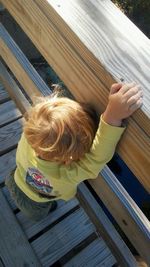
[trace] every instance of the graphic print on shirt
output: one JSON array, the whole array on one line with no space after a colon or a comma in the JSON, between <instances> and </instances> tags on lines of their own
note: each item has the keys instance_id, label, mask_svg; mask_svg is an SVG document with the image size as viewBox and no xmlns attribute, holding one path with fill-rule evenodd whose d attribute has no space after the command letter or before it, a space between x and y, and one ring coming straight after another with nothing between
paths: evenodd
<instances>
[{"instance_id":1,"label":"graphic print on shirt","mask_svg":"<svg viewBox=\"0 0 150 267\"><path fill-rule=\"evenodd\" d=\"M27 170L26 177L26 183L31 186L33 190L37 192L46 197L51 198L55 198L59 195L53 194L53 188L51 184L50 183L38 169L29 167Z\"/></svg>"}]
</instances>

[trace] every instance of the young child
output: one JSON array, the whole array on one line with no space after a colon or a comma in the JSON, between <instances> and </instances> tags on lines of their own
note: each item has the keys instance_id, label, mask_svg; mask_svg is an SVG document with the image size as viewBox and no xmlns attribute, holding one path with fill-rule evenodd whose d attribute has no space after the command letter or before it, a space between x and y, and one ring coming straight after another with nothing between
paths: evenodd
<instances>
[{"instance_id":1,"label":"young child","mask_svg":"<svg viewBox=\"0 0 150 267\"><path fill-rule=\"evenodd\" d=\"M27 215L31 220L38 221L45 217L49 212L54 210L57 205L56 200L62 199L67 201L75 196L78 184L82 181L89 178L96 178L99 172L112 157L114 153L117 144L125 128L122 125L122 120L128 117L141 106L143 93L140 86L135 83L123 84L119 83L112 85L109 96L108 104L105 111L101 116L99 126L95 123L93 111L85 104L81 104L67 98L57 96L42 98L41 102L32 107L28 114L28 119L25 124L22 136L17 149L16 160L17 168L6 180L6 184L19 209Z\"/></svg>"}]
</instances>

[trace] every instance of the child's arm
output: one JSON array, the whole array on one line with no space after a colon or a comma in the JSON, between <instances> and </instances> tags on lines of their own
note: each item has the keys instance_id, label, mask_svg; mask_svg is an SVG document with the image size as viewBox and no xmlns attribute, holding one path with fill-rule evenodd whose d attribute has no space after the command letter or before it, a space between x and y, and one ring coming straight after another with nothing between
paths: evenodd
<instances>
[{"instance_id":1,"label":"child's arm","mask_svg":"<svg viewBox=\"0 0 150 267\"><path fill-rule=\"evenodd\" d=\"M117 144L125 128L120 127L123 119L127 118L136 110L141 106L143 94L140 86L133 83L123 85L121 84L116 84L112 85L110 92L108 104L104 113L102 114L99 126L91 148L90 152L85 154L84 158L78 162L74 162L69 166L62 167L60 171L63 177L68 177L69 180L72 180L72 182L79 183L84 180L89 178L93 178L97 177L98 173L104 166L112 157L114 153Z\"/></svg>"}]
</instances>

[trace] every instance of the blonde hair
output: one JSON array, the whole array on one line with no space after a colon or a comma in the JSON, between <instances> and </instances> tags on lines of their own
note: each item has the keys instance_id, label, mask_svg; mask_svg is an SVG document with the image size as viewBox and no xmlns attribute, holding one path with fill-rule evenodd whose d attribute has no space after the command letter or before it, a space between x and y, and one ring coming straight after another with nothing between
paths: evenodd
<instances>
[{"instance_id":1,"label":"blonde hair","mask_svg":"<svg viewBox=\"0 0 150 267\"><path fill-rule=\"evenodd\" d=\"M39 103L32 107L28 114L28 119L24 126L24 130L25 136L28 142L40 158L49 161L54 161L64 163L69 163L72 161L76 161L82 158L85 153L89 151L94 137L96 132L97 126L97 122L95 114L92 108L87 104L82 104L70 99L63 97L58 97L57 95L52 97L45 97L41 98Z\"/></svg>"}]
</instances>

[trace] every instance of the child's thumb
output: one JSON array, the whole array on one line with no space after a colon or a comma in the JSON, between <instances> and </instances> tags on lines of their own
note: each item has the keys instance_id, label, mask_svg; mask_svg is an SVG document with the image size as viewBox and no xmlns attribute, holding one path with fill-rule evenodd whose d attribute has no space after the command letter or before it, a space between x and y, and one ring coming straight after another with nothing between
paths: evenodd
<instances>
[{"instance_id":1,"label":"child's thumb","mask_svg":"<svg viewBox=\"0 0 150 267\"><path fill-rule=\"evenodd\" d=\"M113 94L119 91L123 85L122 83L115 83L111 86L110 93L111 94Z\"/></svg>"}]
</instances>

